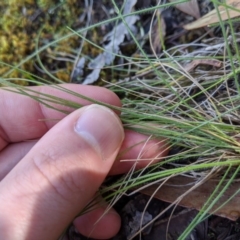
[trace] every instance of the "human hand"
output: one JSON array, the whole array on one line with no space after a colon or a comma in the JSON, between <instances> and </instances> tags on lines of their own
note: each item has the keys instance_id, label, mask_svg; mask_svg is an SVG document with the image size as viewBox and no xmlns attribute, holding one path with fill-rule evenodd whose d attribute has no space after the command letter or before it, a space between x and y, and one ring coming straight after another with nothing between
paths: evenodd
<instances>
[{"instance_id":1,"label":"human hand","mask_svg":"<svg viewBox=\"0 0 240 240\"><path fill-rule=\"evenodd\" d=\"M117 154L125 149L135 146L121 156L122 159L136 159L143 146L145 150L141 157L146 159L153 158L161 153L161 157L167 154L162 142L151 140L144 144L148 137L131 131L124 131L121 123L117 115L107 108L96 105L92 105L75 110L62 106L62 110L73 111L67 116L60 112L42 105L30 98L0 89L0 181L0 239L23 239L38 240L57 239L69 223L76 217L92 198L108 174L116 174L128 171L134 163L128 162L115 161ZM112 237L118 232L120 225L120 219L116 212L112 209L95 224L105 210L103 206L74 220L75 227L83 234L93 238L104 239ZM115 94L106 89L97 87L65 84L64 87L86 96L112 105L121 106L120 100ZM87 106L91 103L50 87L32 87L36 91L57 96L77 102ZM150 162L142 160L138 165L142 167ZM50 119L62 119L59 123ZM41 119L46 119L51 121L38 121Z\"/></svg>"}]
</instances>

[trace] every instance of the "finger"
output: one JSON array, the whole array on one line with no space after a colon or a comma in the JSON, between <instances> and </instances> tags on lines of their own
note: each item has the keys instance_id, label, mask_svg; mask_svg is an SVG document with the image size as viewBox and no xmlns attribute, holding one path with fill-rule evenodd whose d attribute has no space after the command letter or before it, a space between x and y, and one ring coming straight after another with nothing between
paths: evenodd
<instances>
[{"instance_id":1,"label":"finger","mask_svg":"<svg viewBox=\"0 0 240 240\"><path fill-rule=\"evenodd\" d=\"M8 174L23 157L29 152L31 148L35 145L36 141L27 141L29 142L24 142L12 144L9 145L1 151L0 156L0 181Z\"/></svg>"},{"instance_id":2,"label":"finger","mask_svg":"<svg viewBox=\"0 0 240 240\"><path fill-rule=\"evenodd\" d=\"M113 208L109 208L108 204L102 199L98 200L100 201L95 202L93 209L81 216L76 218L73 222L74 225L78 232L85 236L93 238L102 239L108 239L117 234L120 228L121 222L120 216L119 215Z\"/></svg>"},{"instance_id":3,"label":"finger","mask_svg":"<svg viewBox=\"0 0 240 240\"><path fill-rule=\"evenodd\" d=\"M41 119L61 119L67 115L51 108L49 108L42 104L28 97L1 89L0 90L0 110L5 116L0 118L0 150L4 148L9 142L18 142L26 140L39 138L45 134L56 122L54 121L38 121ZM91 86L71 84L60 85L65 88L93 99L113 105L121 106L120 100L114 93L107 89L95 86ZM89 105L90 102L81 98L49 86L43 86L41 87L31 87L30 89L40 93L47 94L55 96L84 105ZM56 108L65 111L71 112L75 110L65 106L60 106L57 104L51 104L53 108Z\"/></svg>"},{"instance_id":4,"label":"finger","mask_svg":"<svg viewBox=\"0 0 240 240\"><path fill-rule=\"evenodd\" d=\"M93 105L75 111L61 121L44 135L25 157L0 183L0 210L1 214L0 221L0 231L3 239L56 239L62 231L73 219L88 202L93 196L108 173L119 150L124 136L122 126L117 116L111 111L104 107Z\"/></svg>"},{"instance_id":5,"label":"finger","mask_svg":"<svg viewBox=\"0 0 240 240\"><path fill-rule=\"evenodd\" d=\"M125 130L125 138L122 145L120 150L119 157L114 163L110 171L110 174L113 175L125 173L129 171L134 165L136 170L137 169L143 168L151 162L151 164L156 162L160 160L167 155L169 151L167 141L162 139L152 139L145 135L128 130ZM27 141L29 142L11 144L1 151L0 156L0 182L11 170L30 150L34 145L37 141Z\"/></svg>"},{"instance_id":6,"label":"finger","mask_svg":"<svg viewBox=\"0 0 240 240\"><path fill-rule=\"evenodd\" d=\"M164 158L169 152L169 146L166 139L160 139L152 138L146 135L142 134L129 130L125 130L125 138L123 142L120 150L118 159L114 163L109 174L112 175L120 174L128 172L134 166L135 170L143 168L146 166L157 162Z\"/></svg>"}]
</instances>

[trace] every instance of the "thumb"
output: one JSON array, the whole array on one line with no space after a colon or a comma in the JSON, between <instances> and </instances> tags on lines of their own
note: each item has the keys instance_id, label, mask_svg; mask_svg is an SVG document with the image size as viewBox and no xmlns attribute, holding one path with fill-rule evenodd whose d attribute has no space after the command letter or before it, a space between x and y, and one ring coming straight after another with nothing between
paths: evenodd
<instances>
[{"instance_id":1,"label":"thumb","mask_svg":"<svg viewBox=\"0 0 240 240\"><path fill-rule=\"evenodd\" d=\"M85 206L97 190L108 173L113 163L118 152L124 137L123 127L118 117L108 108L97 105L91 105L77 110L66 117L45 134L40 140L13 170L4 179L0 184L0 227L1 239L56 239L64 229Z\"/></svg>"}]
</instances>

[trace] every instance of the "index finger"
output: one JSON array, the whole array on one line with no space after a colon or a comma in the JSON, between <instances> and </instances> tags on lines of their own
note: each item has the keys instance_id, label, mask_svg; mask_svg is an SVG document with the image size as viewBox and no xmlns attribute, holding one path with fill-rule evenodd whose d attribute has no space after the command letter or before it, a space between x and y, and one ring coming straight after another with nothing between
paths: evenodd
<instances>
[{"instance_id":1,"label":"index finger","mask_svg":"<svg viewBox=\"0 0 240 240\"><path fill-rule=\"evenodd\" d=\"M9 143L24 141L39 138L44 135L47 131L57 123L56 121L38 121L42 119L56 119L60 120L67 115L62 112L60 112L52 108L49 108L29 97L15 93L0 89L0 110L1 114L0 123L0 150L4 148ZM106 103L117 106L121 106L121 103L116 94L107 89L95 86L90 86L74 84L64 84L60 86L90 98ZM39 87L30 87L30 89L40 93L47 94L78 103L82 105L89 105L91 102L71 94L49 86L41 86ZM53 103L52 106L60 110L71 112L75 110L75 109Z\"/></svg>"}]
</instances>

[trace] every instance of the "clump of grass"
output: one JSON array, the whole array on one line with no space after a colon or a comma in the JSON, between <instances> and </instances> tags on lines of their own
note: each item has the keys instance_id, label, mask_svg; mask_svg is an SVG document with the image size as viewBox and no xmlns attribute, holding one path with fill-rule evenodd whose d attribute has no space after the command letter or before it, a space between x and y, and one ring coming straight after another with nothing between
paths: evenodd
<instances>
[{"instance_id":1,"label":"clump of grass","mask_svg":"<svg viewBox=\"0 0 240 240\"><path fill-rule=\"evenodd\" d=\"M218 182L216 189L197 216L179 239L184 239L198 223L205 218L233 181L239 176L240 148L239 105L240 101L238 76L240 72L238 46L240 35L235 30L235 26L230 19L226 24L220 20L220 28L222 32L216 39L203 40L199 43L191 43L165 49L160 56L146 54L139 40L130 32L132 38L139 50L135 57L127 57L120 54L118 56L124 60L128 70L133 76L124 78L112 83L105 83L106 87L123 96L123 105L121 118L125 127L155 137L169 139L171 148L180 148L179 152L146 169L140 170L135 173L131 172L110 186L106 187L101 190L107 200L114 202L120 196L130 190L146 187L150 183L162 184L169 178L180 175L188 176L197 180L201 183L212 177L216 178ZM57 82L62 81L45 68L39 56L44 51L59 42L66 41L70 37L79 35L82 40L97 47L95 43L85 37L84 32L113 21L123 21L127 25L121 12L113 0L112 2L118 13L116 17L107 20L71 33L41 47L28 58L32 59L38 55L38 63L48 77L45 79L23 70L24 61L14 67L6 64L2 65L18 72L22 76L28 76L29 80L23 79L22 80L38 84L47 84L52 83L47 79L51 78ZM77 104L52 96L40 95L38 100L49 105L53 102L77 108ZM16 92L31 96L33 91L23 87L15 85L7 80L14 79L5 77L1 79L2 85L14 87ZM83 96L65 89L59 85L51 86L83 98ZM156 10L158 7L151 7L147 9L139 10L138 13ZM110 66L114 70L118 70L119 66ZM164 8L170 4L159 6ZM214 2L216 8L218 3Z\"/></svg>"}]
</instances>

